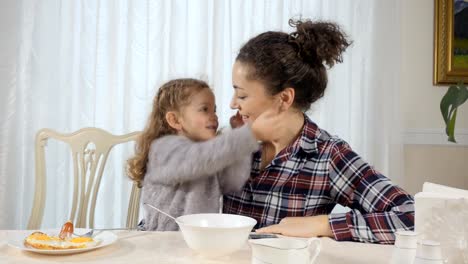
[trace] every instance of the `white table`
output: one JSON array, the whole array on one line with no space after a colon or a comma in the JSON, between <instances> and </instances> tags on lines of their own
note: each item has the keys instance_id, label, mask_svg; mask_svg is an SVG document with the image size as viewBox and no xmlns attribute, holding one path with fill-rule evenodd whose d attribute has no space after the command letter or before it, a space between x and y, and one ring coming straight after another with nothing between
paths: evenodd
<instances>
[{"instance_id":1,"label":"white table","mask_svg":"<svg viewBox=\"0 0 468 264\"><path fill-rule=\"evenodd\" d=\"M201 263L206 264L227 263L246 264L250 263L251 251L248 244L241 250L228 256L213 260L209 260L198 256L189 249L185 243L180 232L150 232L124 231L116 232L119 238L117 242L109 246L92 251L73 255L51 256L24 252L15 248L8 246L7 241L7 233L19 231L0 230L0 263L97 263L128 263L132 264L141 263ZM370 264L389 263L392 252L393 246L389 245L381 245L346 242L337 242L328 238L321 238L322 244L322 250L316 264L349 263Z\"/></svg>"}]
</instances>

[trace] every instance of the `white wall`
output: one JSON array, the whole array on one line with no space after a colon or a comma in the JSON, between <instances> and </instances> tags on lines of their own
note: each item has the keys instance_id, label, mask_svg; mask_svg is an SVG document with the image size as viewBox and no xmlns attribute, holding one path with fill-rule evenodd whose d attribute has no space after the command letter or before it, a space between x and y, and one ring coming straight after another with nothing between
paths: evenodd
<instances>
[{"instance_id":1,"label":"white wall","mask_svg":"<svg viewBox=\"0 0 468 264\"><path fill-rule=\"evenodd\" d=\"M403 126L405 130L405 182L400 184L412 194L420 190L424 181L430 181L462 188L468 189L468 101L459 109L456 127L456 138L459 143L455 144L448 143L444 134L445 128L439 107L440 101L447 89L446 86L433 86L432 82L433 76L433 57L434 1L422 0L412 0L410 1L401 1L401 81L400 88Z\"/></svg>"}]
</instances>

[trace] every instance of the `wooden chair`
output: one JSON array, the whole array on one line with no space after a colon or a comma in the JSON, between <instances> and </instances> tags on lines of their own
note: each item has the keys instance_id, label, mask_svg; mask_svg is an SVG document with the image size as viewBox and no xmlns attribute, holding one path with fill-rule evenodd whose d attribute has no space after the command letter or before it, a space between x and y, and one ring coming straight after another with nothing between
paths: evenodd
<instances>
[{"instance_id":1,"label":"wooden chair","mask_svg":"<svg viewBox=\"0 0 468 264\"><path fill-rule=\"evenodd\" d=\"M46 193L46 174L45 147L49 138L51 138L68 144L72 151L73 165L73 200L69 219L74 223L75 227L83 227L94 228L94 219L96 202L101 180L109 153L114 146L123 143L136 140L141 132L135 132L119 136L111 134L104 130L97 128L83 128L73 133L67 134L59 133L50 129L42 129L37 132L35 144L35 171L36 175L35 186L35 195L31 214L28 225L28 229L39 229L41 225L44 212ZM132 187L128 208L126 227L131 228L136 227L138 220L140 196L140 189L135 181Z\"/></svg>"}]
</instances>

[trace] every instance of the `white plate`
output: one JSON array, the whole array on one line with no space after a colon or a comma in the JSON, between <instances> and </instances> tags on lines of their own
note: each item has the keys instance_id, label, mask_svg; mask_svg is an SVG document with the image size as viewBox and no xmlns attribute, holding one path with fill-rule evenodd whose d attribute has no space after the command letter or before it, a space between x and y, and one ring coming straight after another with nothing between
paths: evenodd
<instances>
[{"instance_id":1,"label":"white plate","mask_svg":"<svg viewBox=\"0 0 468 264\"><path fill-rule=\"evenodd\" d=\"M98 242L96 246L87 248L70 249L54 250L48 250L31 248L24 245L24 239L28 236L35 231L33 230L22 230L20 231L14 231L8 233L8 245L15 248L26 251L43 254L52 255L62 255L79 253L93 250L110 245L116 242L118 238L114 233L107 231L99 232L92 238ZM53 229L51 230L45 230L41 232L54 236L58 235L60 231L59 229ZM75 228L74 232L78 234L83 234L90 230L88 229Z\"/></svg>"}]
</instances>

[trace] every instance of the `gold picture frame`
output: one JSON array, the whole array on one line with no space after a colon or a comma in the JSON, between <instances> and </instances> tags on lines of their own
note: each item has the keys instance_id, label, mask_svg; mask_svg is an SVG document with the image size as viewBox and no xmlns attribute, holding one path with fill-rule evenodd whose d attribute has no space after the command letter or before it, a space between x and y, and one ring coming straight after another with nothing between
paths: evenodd
<instances>
[{"instance_id":1,"label":"gold picture frame","mask_svg":"<svg viewBox=\"0 0 468 264\"><path fill-rule=\"evenodd\" d=\"M455 84L461 81L468 84L468 37L465 39L465 31L468 31L468 28L461 27L464 20L460 19L461 15L467 14L468 10L468 0L435 0L434 11L435 9L434 38L434 77L433 79L434 85L446 85ZM457 30L457 36L455 36L455 27Z\"/></svg>"}]
</instances>

